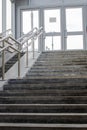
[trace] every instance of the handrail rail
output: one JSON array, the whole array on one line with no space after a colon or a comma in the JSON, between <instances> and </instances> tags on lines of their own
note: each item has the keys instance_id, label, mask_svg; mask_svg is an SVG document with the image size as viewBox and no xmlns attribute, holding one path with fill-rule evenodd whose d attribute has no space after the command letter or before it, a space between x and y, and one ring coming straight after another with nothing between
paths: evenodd
<instances>
[{"instance_id":1,"label":"handrail rail","mask_svg":"<svg viewBox=\"0 0 87 130\"><path fill-rule=\"evenodd\" d=\"M8 49L6 48L11 48L16 51L20 53L21 53L19 50L12 46L10 45L8 45L6 46L1 49L0 48L0 53L4 50Z\"/></svg>"},{"instance_id":2,"label":"handrail rail","mask_svg":"<svg viewBox=\"0 0 87 130\"><path fill-rule=\"evenodd\" d=\"M25 40L20 43L23 45L25 44L23 43L27 43L26 48L27 48L26 55L26 67L28 67L28 46L30 46L32 42L33 52L33 60L34 58L34 40L36 40L36 38L40 36L43 32L43 27L39 27L41 28L36 31L31 35L25 39L23 39ZM31 38L31 42L29 43L28 44L28 40L30 40Z\"/></svg>"},{"instance_id":3,"label":"handrail rail","mask_svg":"<svg viewBox=\"0 0 87 130\"><path fill-rule=\"evenodd\" d=\"M18 37L17 41L21 41L23 38L27 37L31 34L32 34L34 30L38 30L37 29L36 27L34 28L29 32L26 34L25 34L19 38Z\"/></svg>"},{"instance_id":4,"label":"handrail rail","mask_svg":"<svg viewBox=\"0 0 87 130\"><path fill-rule=\"evenodd\" d=\"M7 36L2 38L0 41L1 42L8 39L9 37L11 39L17 43L21 45L21 43L15 39L10 35Z\"/></svg>"},{"instance_id":5,"label":"handrail rail","mask_svg":"<svg viewBox=\"0 0 87 130\"><path fill-rule=\"evenodd\" d=\"M40 30L41 32L43 28L42 27L39 29L36 30L38 31L32 32L34 33L25 39L23 39L25 40L21 42L22 45L27 41L37 36L40 32Z\"/></svg>"},{"instance_id":6,"label":"handrail rail","mask_svg":"<svg viewBox=\"0 0 87 130\"><path fill-rule=\"evenodd\" d=\"M5 50L7 50L8 48L10 48L16 51L16 52L18 52L18 78L20 78L20 54L21 52L17 49L16 48L10 45L4 46L4 44L3 44L3 48L2 49L0 49L0 53L2 53L2 80L4 80L5 77L5 63L4 62L5 53L4 52L5 52ZM10 44L9 41L8 42ZM4 42L3 42L4 43Z\"/></svg>"},{"instance_id":7,"label":"handrail rail","mask_svg":"<svg viewBox=\"0 0 87 130\"><path fill-rule=\"evenodd\" d=\"M20 50L21 45L22 47L21 42L18 41L11 36L8 37L13 40L17 45L18 43L18 47Z\"/></svg>"},{"instance_id":8,"label":"handrail rail","mask_svg":"<svg viewBox=\"0 0 87 130\"><path fill-rule=\"evenodd\" d=\"M33 30L23 36L17 40L15 39L10 35L7 36L2 38L0 41L1 42L2 42L8 39L8 38L12 39L16 44L18 44L21 48L25 42L32 38L37 36L43 28L41 26L40 29L37 29L36 26ZM28 37L21 42L19 41L25 37ZM37 30L34 32L32 31ZM29 34L29 38L28 36ZM31 34L31 35L30 36L30 34Z\"/></svg>"},{"instance_id":9,"label":"handrail rail","mask_svg":"<svg viewBox=\"0 0 87 130\"><path fill-rule=\"evenodd\" d=\"M3 37L0 41L1 42L9 38L10 35Z\"/></svg>"},{"instance_id":10,"label":"handrail rail","mask_svg":"<svg viewBox=\"0 0 87 130\"><path fill-rule=\"evenodd\" d=\"M12 33L12 29L8 29L0 33L0 36L2 36L7 33L11 31Z\"/></svg>"},{"instance_id":11,"label":"handrail rail","mask_svg":"<svg viewBox=\"0 0 87 130\"><path fill-rule=\"evenodd\" d=\"M0 48L0 53L8 48L10 45L8 45L6 46L1 49Z\"/></svg>"},{"instance_id":12,"label":"handrail rail","mask_svg":"<svg viewBox=\"0 0 87 130\"><path fill-rule=\"evenodd\" d=\"M34 58L34 50L35 52L34 47L34 39L35 41L37 37L38 38L43 32L43 27L38 28L40 29L35 28L31 31L28 33L24 35L20 38L17 40L15 39L10 35L3 37L2 38L0 41L2 44L1 43L2 47L0 50L0 54L2 51L2 78L4 81L5 75L4 77L5 71L5 67L4 60L5 52L4 54L5 50L9 51L6 49L10 48L16 51L17 53L18 51L18 77L20 77L20 53L24 50L21 49L21 50L18 48L18 49L12 45L15 45L11 43L10 39L15 42L16 45L17 43L18 47L19 47L20 44L20 47L22 48L25 43L27 43L25 47L27 48L26 55L26 65L28 68L28 48L31 44L32 42L33 54L33 60ZM5 43L10 44L6 46L5 47ZM30 42L28 41L31 40ZM21 40L23 41L20 41Z\"/></svg>"},{"instance_id":13,"label":"handrail rail","mask_svg":"<svg viewBox=\"0 0 87 130\"><path fill-rule=\"evenodd\" d=\"M7 36L2 38L0 41L1 42L6 41L7 43L9 38L12 40L21 47L21 43L15 39L10 35ZM9 42L12 46L14 44L12 44Z\"/></svg>"}]
</instances>

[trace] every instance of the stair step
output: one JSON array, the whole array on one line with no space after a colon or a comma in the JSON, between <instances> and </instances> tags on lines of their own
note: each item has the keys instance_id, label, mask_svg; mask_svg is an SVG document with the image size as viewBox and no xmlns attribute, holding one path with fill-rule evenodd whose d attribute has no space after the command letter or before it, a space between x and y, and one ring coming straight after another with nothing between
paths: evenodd
<instances>
[{"instance_id":1,"label":"stair step","mask_svg":"<svg viewBox=\"0 0 87 130\"><path fill-rule=\"evenodd\" d=\"M68 104L66 103L71 104L71 103L74 104L81 104L79 103L84 104L82 103L87 104L87 96L23 96L25 97L21 96L9 96L7 97L0 97L0 103L6 103L4 104L8 103L9 105L10 103L14 104L12 103L19 104L17 103L22 104L20 103L25 104L35 103L39 103L46 104L44 103L49 104L51 103L54 104L52 103L57 104L61 104L59 103L64 104L62 103Z\"/></svg>"},{"instance_id":2,"label":"stair step","mask_svg":"<svg viewBox=\"0 0 87 130\"><path fill-rule=\"evenodd\" d=\"M25 79L27 78L21 79L12 79L8 80L8 83L11 84L20 84L21 83L25 84L28 83L26 84L32 83L36 84L34 83L38 84L36 83L59 83L57 84L61 83L64 84L62 83L66 83L67 86L68 83L72 83L75 82L75 84L80 83L87 83L87 77L80 77L74 78L68 77L70 78L63 77L65 78L60 78L56 79L54 78L50 80L51 79L45 79L45 78L41 80L42 79L35 80L37 79Z\"/></svg>"},{"instance_id":3,"label":"stair step","mask_svg":"<svg viewBox=\"0 0 87 130\"><path fill-rule=\"evenodd\" d=\"M62 76L66 75L64 76L70 75L72 76L75 75L73 76L78 75L87 75L87 72L86 71L82 71L78 72L79 71L73 72L68 71L66 72L48 72L44 73L46 72L42 72L38 73L40 72L34 73L35 72L31 73L31 72L25 76L38 76L36 77L41 76L51 76L49 77L54 76L59 76L64 75Z\"/></svg>"},{"instance_id":4,"label":"stair step","mask_svg":"<svg viewBox=\"0 0 87 130\"><path fill-rule=\"evenodd\" d=\"M39 68L35 69L32 69L28 72L31 73L39 73L37 72L42 73L53 73L54 71L54 73L67 72L71 72L82 71L83 72L87 70L87 68L83 68L77 67L75 68L67 68L63 69L65 68L53 69L49 68L48 70L48 68L44 69L45 68L41 69L40 68L38 69Z\"/></svg>"},{"instance_id":5,"label":"stair step","mask_svg":"<svg viewBox=\"0 0 87 130\"><path fill-rule=\"evenodd\" d=\"M49 124L50 123L54 124L57 123L62 123L60 124L65 123L69 123L67 124L72 123L78 124L76 123L86 124L87 122L87 113L0 113L0 122L15 123L33 123L31 122L36 123L45 123Z\"/></svg>"},{"instance_id":6,"label":"stair step","mask_svg":"<svg viewBox=\"0 0 87 130\"><path fill-rule=\"evenodd\" d=\"M9 80L7 84L5 85L4 86L4 90L10 90L10 91L18 89L16 90L26 90L24 89L29 90L33 90L36 89L34 90L38 89L37 90L41 89L39 90L48 89L53 89L66 90L64 89L69 90L69 89L72 90L81 90L79 89L84 90L86 90L87 88L87 80L86 78L82 79L84 78L78 78L74 79L76 78L70 78L70 76L67 80L67 78L62 79L64 78L52 79L33 79L35 78L31 79L23 79L17 80L19 79L13 79Z\"/></svg>"},{"instance_id":7,"label":"stair step","mask_svg":"<svg viewBox=\"0 0 87 130\"><path fill-rule=\"evenodd\" d=\"M30 130L28 129L33 130L45 130L43 129L48 130L58 130L56 129L61 130L71 130L69 129L74 130L86 130L87 128L87 124L46 124L42 123L44 124L39 123L41 124L37 123L39 124L33 123L0 123L0 129L7 130L7 129L12 130Z\"/></svg>"},{"instance_id":8,"label":"stair step","mask_svg":"<svg viewBox=\"0 0 87 130\"><path fill-rule=\"evenodd\" d=\"M20 89L20 91L24 91L27 90L25 91L32 90L43 90L43 89L47 90L51 89L50 90L54 89L55 90L65 90L66 88L66 92L68 90L73 90L74 92L74 90L78 91L76 90L80 91L78 90L86 91L87 89L87 83L82 84L84 83L81 83L80 85L80 83L75 86L74 82L73 84L67 84L67 86L64 86L64 84L50 83L52 84L48 83L44 83L40 84L39 83L35 84L30 84L26 83L28 84L24 84L20 83L22 84L13 84L15 85L11 84L9 87L9 85L5 85L4 88L5 92L6 90L11 92L14 91L18 92ZM81 85L83 84L83 86ZM85 91L84 93L86 93Z\"/></svg>"},{"instance_id":9,"label":"stair step","mask_svg":"<svg viewBox=\"0 0 87 130\"><path fill-rule=\"evenodd\" d=\"M7 113L5 112L9 113L8 112L12 113L11 112L15 113L19 112L18 113L24 112L22 113L66 113L64 112L69 113L80 113L84 112L82 113L87 113L87 104L0 104L0 112L4 112Z\"/></svg>"},{"instance_id":10,"label":"stair step","mask_svg":"<svg viewBox=\"0 0 87 130\"><path fill-rule=\"evenodd\" d=\"M40 89L34 89L36 88L32 89L32 88L29 90L20 89L20 91L18 91L18 89L13 91L13 88L12 91L0 91L0 98L2 96L6 97L4 96L41 96L39 95L44 96L87 96L87 89L81 90L83 89L77 90L79 89L75 90L71 89L69 90L65 90L67 89L63 90L57 89L58 88L55 89L51 88L53 89L47 88L49 89L46 88L45 90L42 86L42 89L38 88Z\"/></svg>"},{"instance_id":11,"label":"stair step","mask_svg":"<svg viewBox=\"0 0 87 130\"><path fill-rule=\"evenodd\" d=\"M40 76L42 75L38 76L32 76L26 75L26 79L37 79L35 80L41 79L39 80L44 79L45 79L49 80L50 78L50 80L54 78L57 79L61 78L59 79L66 78L86 78L87 76L87 74L74 74L70 73L72 74L62 74L57 76L55 75L49 76L51 75L45 76Z\"/></svg>"},{"instance_id":12,"label":"stair step","mask_svg":"<svg viewBox=\"0 0 87 130\"><path fill-rule=\"evenodd\" d=\"M27 73L24 79L12 79L7 82L4 86L3 89L4 90L0 92L0 129L19 130L29 130L27 129L34 130L67 130L87 130L87 71L87 51L57 51L55 52L43 52L32 67Z\"/></svg>"},{"instance_id":13,"label":"stair step","mask_svg":"<svg viewBox=\"0 0 87 130\"><path fill-rule=\"evenodd\" d=\"M87 66L85 65L77 65L79 66L73 65L69 65L63 66L57 65L53 66L49 66L49 68L46 67L48 66L44 66L34 65L31 69L31 70L34 69L49 69L47 70L52 69L56 70L55 69L59 70L62 69L60 70L64 69L68 70L66 69L72 69L72 70L76 68L82 69L81 68L87 69Z\"/></svg>"}]
</instances>

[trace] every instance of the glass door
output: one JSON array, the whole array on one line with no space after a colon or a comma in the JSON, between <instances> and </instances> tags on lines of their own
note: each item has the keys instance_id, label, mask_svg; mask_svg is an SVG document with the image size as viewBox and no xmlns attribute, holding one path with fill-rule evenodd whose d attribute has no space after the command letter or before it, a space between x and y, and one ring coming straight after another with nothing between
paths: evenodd
<instances>
[{"instance_id":1,"label":"glass door","mask_svg":"<svg viewBox=\"0 0 87 130\"><path fill-rule=\"evenodd\" d=\"M37 27L38 29L39 25L39 18L38 11L36 10L32 11L26 10L24 11L22 11L22 33L25 34L29 32L29 30L30 32L32 28L33 29L35 27Z\"/></svg>"},{"instance_id":2,"label":"glass door","mask_svg":"<svg viewBox=\"0 0 87 130\"><path fill-rule=\"evenodd\" d=\"M64 34L65 39L66 47L67 50L82 49L84 48L83 43L83 15L82 8L66 8L65 11L65 24L66 26L64 32L65 36Z\"/></svg>"},{"instance_id":3,"label":"glass door","mask_svg":"<svg viewBox=\"0 0 87 130\"><path fill-rule=\"evenodd\" d=\"M28 33L30 31L35 27L39 28L39 14L38 10L31 10L33 11L27 10L23 10L22 13L22 30L21 35ZM34 45L35 50L37 51L38 49L38 40L39 39L35 40ZM29 46L29 50L31 51L32 50L32 46Z\"/></svg>"},{"instance_id":4,"label":"glass door","mask_svg":"<svg viewBox=\"0 0 87 130\"><path fill-rule=\"evenodd\" d=\"M61 23L60 18L61 20L60 13L60 9L51 9L49 10L44 10L44 23L45 37L45 48L46 52L48 50L61 50Z\"/></svg>"}]
</instances>

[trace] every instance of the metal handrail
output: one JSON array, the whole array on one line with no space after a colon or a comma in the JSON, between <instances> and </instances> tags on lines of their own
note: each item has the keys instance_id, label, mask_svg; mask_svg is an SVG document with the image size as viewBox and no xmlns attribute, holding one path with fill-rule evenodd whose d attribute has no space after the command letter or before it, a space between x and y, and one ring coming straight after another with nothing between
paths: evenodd
<instances>
[{"instance_id":1,"label":"metal handrail","mask_svg":"<svg viewBox=\"0 0 87 130\"><path fill-rule=\"evenodd\" d=\"M8 48L10 45L8 45L6 46L1 49L0 48L0 53Z\"/></svg>"},{"instance_id":2,"label":"metal handrail","mask_svg":"<svg viewBox=\"0 0 87 130\"><path fill-rule=\"evenodd\" d=\"M36 26L35 28L34 28L29 32L26 34L25 34L16 40L20 42L22 39L23 41L23 38L27 37L32 34L34 30L37 30Z\"/></svg>"},{"instance_id":3,"label":"metal handrail","mask_svg":"<svg viewBox=\"0 0 87 130\"><path fill-rule=\"evenodd\" d=\"M2 36L3 38L4 34L8 33L9 35L9 32L12 32L12 29L7 29L9 30L6 30L1 33L0 32L0 36Z\"/></svg>"},{"instance_id":4,"label":"metal handrail","mask_svg":"<svg viewBox=\"0 0 87 130\"><path fill-rule=\"evenodd\" d=\"M23 39L25 40L20 43L23 45L25 44L23 43L27 43L26 48L27 48L26 55L26 67L28 67L28 48L32 43L33 47L33 60L35 56L34 55L34 40L36 40L36 38L40 36L43 32L43 28L41 27L40 29L36 29L38 30L33 33L31 34L33 35L31 35L25 39ZM31 38L31 42L29 44L28 42Z\"/></svg>"},{"instance_id":5,"label":"metal handrail","mask_svg":"<svg viewBox=\"0 0 87 130\"><path fill-rule=\"evenodd\" d=\"M21 42L22 45L29 40L37 36L39 36L37 35L41 32L39 31L42 31L43 28L41 26L41 28L36 30L36 31L31 34L33 35L31 35L25 39Z\"/></svg>"},{"instance_id":6,"label":"metal handrail","mask_svg":"<svg viewBox=\"0 0 87 130\"><path fill-rule=\"evenodd\" d=\"M21 37L17 40L15 39L10 35L3 37L0 41L1 42L5 41L6 39L6 43L9 38L14 41L14 42L20 46L23 46L24 43L29 40L33 38L36 38L38 34L43 33L39 31L42 31L43 29L41 26L40 29L38 29L35 27L34 29ZM20 41L20 40L24 39L23 38L25 39L21 42ZM33 31L36 30L35 32Z\"/></svg>"},{"instance_id":7,"label":"metal handrail","mask_svg":"<svg viewBox=\"0 0 87 130\"><path fill-rule=\"evenodd\" d=\"M5 61L4 63L5 59L5 49L6 51L9 47L10 48L16 51L17 53L18 51L18 78L20 78L20 54L21 52L17 49L10 45L4 46L4 40L3 43L3 47L4 48L0 49L0 53L2 53L2 80L6 79L5 78ZM9 42L9 44L10 44L10 43Z\"/></svg>"},{"instance_id":8,"label":"metal handrail","mask_svg":"<svg viewBox=\"0 0 87 130\"><path fill-rule=\"evenodd\" d=\"M14 43L13 45L9 40L10 39L16 43L16 44L22 48L25 43L27 43L26 48L27 48L26 55L26 65L28 68L28 48L32 43L33 49L33 59L34 57L34 40L35 40L43 33L43 29L41 26L39 29L35 28L31 31L23 36L17 40L15 39L10 35L3 37L0 41L1 42L3 47L0 51L0 54L2 51L2 78L4 81L5 75L4 77L5 73L5 62L4 64L5 50L9 51L6 49L10 48L16 51L17 53L18 51L18 77L20 77L20 54L21 52L23 50L18 48L17 50L14 46L13 48ZM5 46L5 44L6 43L9 45ZM29 40L31 40L30 44L29 41ZM20 41L21 40L23 41Z\"/></svg>"},{"instance_id":9,"label":"metal handrail","mask_svg":"<svg viewBox=\"0 0 87 130\"><path fill-rule=\"evenodd\" d=\"M16 45L17 44L18 45L18 49L22 48L21 47L21 43L15 39L10 35L3 37L0 41L2 43L4 41L8 43L8 42L12 45L14 45L7 40L10 39L14 41Z\"/></svg>"},{"instance_id":10,"label":"metal handrail","mask_svg":"<svg viewBox=\"0 0 87 130\"><path fill-rule=\"evenodd\" d=\"M0 41L1 42L4 40L8 39L10 35L3 37L2 38Z\"/></svg>"},{"instance_id":11,"label":"metal handrail","mask_svg":"<svg viewBox=\"0 0 87 130\"><path fill-rule=\"evenodd\" d=\"M33 33L34 33L34 30L38 31L38 29L36 27L32 29L34 29L27 33L27 34L24 35L18 39L16 40L16 39L14 39L11 35L7 35L8 36L2 37L2 39L0 40L0 42L3 42L5 40L7 41L7 39L9 39L9 38L12 40L18 45L18 49L21 49L21 47L23 46L23 44L21 44L21 40L23 40L23 38L26 38L27 37L27 39L26 40L30 39L32 36ZM9 29L3 32L4 33L11 30L11 29ZM30 37L29 37L30 36ZM23 43L23 42L22 42ZM24 42L25 43L25 42Z\"/></svg>"},{"instance_id":12,"label":"metal handrail","mask_svg":"<svg viewBox=\"0 0 87 130\"><path fill-rule=\"evenodd\" d=\"M18 41L11 36L9 36L10 40L11 38L15 43L16 44L18 45L18 49L21 50L22 44L21 46L21 42Z\"/></svg>"},{"instance_id":13,"label":"metal handrail","mask_svg":"<svg viewBox=\"0 0 87 130\"><path fill-rule=\"evenodd\" d=\"M0 54L2 51L2 80L4 80L5 76L5 65L4 61L6 60L4 60L5 54L5 50L6 52L8 48L10 48L17 52L18 52L18 77L20 77L20 51L14 47L13 48L13 44L9 42L11 41L7 40L10 39L14 41L15 43L19 45L20 44L21 46L20 42L19 42L16 40L10 35L7 36L2 38L0 41L2 44L3 48L1 49L0 50ZM9 45L5 46L5 44L6 43Z\"/></svg>"}]
</instances>

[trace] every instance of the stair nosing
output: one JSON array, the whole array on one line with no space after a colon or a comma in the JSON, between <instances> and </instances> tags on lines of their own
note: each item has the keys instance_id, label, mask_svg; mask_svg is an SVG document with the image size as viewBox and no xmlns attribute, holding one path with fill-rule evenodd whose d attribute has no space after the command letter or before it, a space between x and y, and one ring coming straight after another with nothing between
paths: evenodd
<instances>
[{"instance_id":1,"label":"stair nosing","mask_svg":"<svg viewBox=\"0 0 87 130\"><path fill-rule=\"evenodd\" d=\"M47 128L45 127L49 128L47 127L53 128L51 127L56 128L56 127L63 128L87 128L87 124L46 124L42 123L44 124L39 123L41 124L37 123L39 124L35 123L0 123L0 126L5 127L26 127L24 128L29 127L35 127L33 128L37 127L41 128L39 127L43 128L41 127Z\"/></svg>"}]
</instances>

